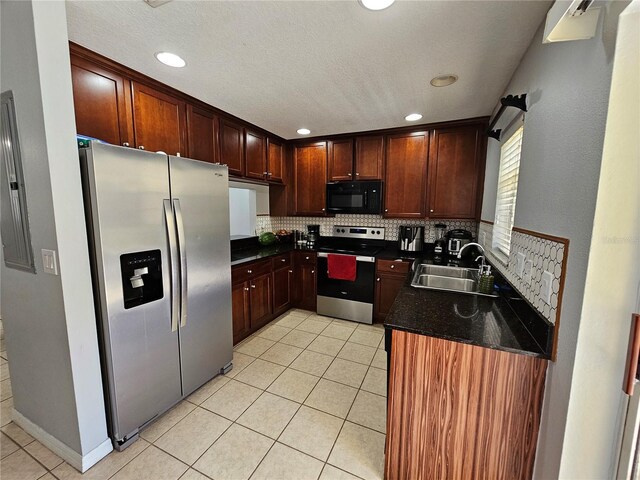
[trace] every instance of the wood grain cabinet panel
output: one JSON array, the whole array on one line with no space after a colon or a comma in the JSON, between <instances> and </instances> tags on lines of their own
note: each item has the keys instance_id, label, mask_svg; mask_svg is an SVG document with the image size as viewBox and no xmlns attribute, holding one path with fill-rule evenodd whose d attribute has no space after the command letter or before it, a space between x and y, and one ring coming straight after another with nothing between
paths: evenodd
<instances>
[{"instance_id":1,"label":"wood grain cabinet panel","mask_svg":"<svg viewBox=\"0 0 640 480\"><path fill-rule=\"evenodd\" d=\"M267 144L265 136L252 131L248 129L245 129L245 177L265 180L268 178L267 163Z\"/></svg>"},{"instance_id":2,"label":"wood grain cabinet panel","mask_svg":"<svg viewBox=\"0 0 640 480\"><path fill-rule=\"evenodd\" d=\"M390 480L453 479L485 479L512 480L531 478L535 455L546 371L546 360L526 355L521 355L394 330L392 334L385 467L385 479Z\"/></svg>"},{"instance_id":3,"label":"wood grain cabinet panel","mask_svg":"<svg viewBox=\"0 0 640 480\"><path fill-rule=\"evenodd\" d=\"M312 144L296 146L294 150L294 210L296 215L306 215L315 216L324 215L326 202L327 164L327 141Z\"/></svg>"},{"instance_id":4,"label":"wood grain cabinet panel","mask_svg":"<svg viewBox=\"0 0 640 480\"><path fill-rule=\"evenodd\" d=\"M330 181L346 181L355 179L353 172L353 140L351 139L335 141L330 142L330 146L328 164L328 173Z\"/></svg>"},{"instance_id":5,"label":"wood grain cabinet panel","mask_svg":"<svg viewBox=\"0 0 640 480\"><path fill-rule=\"evenodd\" d=\"M162 151L170 155L177 155L188 156L185 139L186 127L186 105L184 101L137 82L132 82L134 117L134 130L136 142L136 147L151 151Z\"/></svg>"},{"instance_id":6,"label":"wood grain cabinet panel","mask_svg":"<svg viewBox=\"0 0 640 480\"><path fill-rule=\"evenodd\" d=\"M236 284L232 285L232 312L233 334L233 341L235 345L251 333L251 328L249 308L249 282L241 282Z\"/></svg>"},{"instance_id":7,"label":"wood grain cabinet panel","mask_svg":"<svg viewBox=\"0 0 640 480\"><path fill-rule=\"evenodd\" d=\"M434 129L430 146L428 176L428 195L429 211L428 216L432 218L475 218L477 214L479 185L480 171L483 165L481 154L484 139L478 126Z\"/></svg>"},{"instance_id":8,"label":"wood grain cabinet panel","mask_svg":"<svg viewBox=\"0 0 640 480\"><path fill-rule=\"evenodd\" d=\"M384 178L383 177L384 136L375 136L357 137L355 141L355 157L354 172L356 180L376 180Z\"/></svg>"},{"instance_id":9,"label":"wood grain cabinet panel","mask_svg":"<svg viewBox=\"0 0 640 480\"><path fill-rule=\"evenodd\" d=\"M292 266L275 270L273 274L273 310L275 315L285 311L291 307L291 294L293 271Z\"/></svg>"},{"instance_id":10,"label":"wood grain cabinet panel","mask_svg":"<svg viewBox=\"0 0 640 480\"><path fill-rule=\"evenodd\" d=\"M268 159L267 163L268 167L268 182L284 183L284 167L285 161L284 156L285 150L282 144L269 139L268 142Z\"/></svg>"},{"instance_id":11,"label":"wood grain cabinet panel","mask_svg":"<svg viewBox=\"0 0 640 480\"><path fill-rule=\"evenodd\" d=\"M251 326L252 330L259 328L271 320L271 316L273 312L272 295L272 275L270 273L255 278L250 281L250 288L249 292L250 300L250 308Z\"/></svg>"},{"instance_id":12,"label":"wood grain cabinet panel","mask_svg":"<svg viewBox=\"0 0 640 480\"><path fill-rule=\"evenodd\" d=\"M420 218L425 217L425 196L427 173L427 161L429 137L427 132L412 132L387 136L387 146L385 170L385 205L384 216L399 218Z\"/></svg>"},{"instance_id":13,"label":"wood grain cabinet panel","mask_svg":"<svg viewBox=\"0 0 640 480\"><path fill-rule=\"evenodd\" d=\"M376 285L374 297L374 320L379 322L384 321L390 310L400 290L406 279L406 275L397 275L379 274L376 278Z\"/></svg>"},{"instance_id":14,"label":"wood grain cabinet panel","mask_svg":"<svg viewBox=\"0 0 640 480\"><path fill-rule=\"evenodd\" d=\"M316 281L317 277L316 272L317 257L315 253L311 252L296 252L294 255L294 274L293 301L294 305L300 308L308 310L315 311L317 303L317 286Z\"/></svg>"},{"instance_id":15,"label":"wood grain cabinet panel","mask_svg":"<svg viewBox=\"0 0 640 480\"><path fill-rule=\"evenodd\" d=\"M221 117L220 122L219 142L220 144L220 163L228 166L230 175L243 176L245 172L244 151L244 142L243 127L240 125L222 118Z\"/></svg>"},{"instance_id":16,"label":"wood grain cabinet panel","mask_svg":"<svg viewBox=\"0 0 640 480\"><path fill-rule=\"evenodd\" d=\"M133 133L131 109L131 100L128 81L124 77L71 54L71 73L77 133L99 139L117 145L129 144L133 147Z\"/></svg>"},{"instance_id":17,"label":"wood grain cabinet panel","mask_svg":"<svg viewBox=\"0 0 640 480\"><path fill-rule=\"evenodd\" d=\"M188 104L187 107L187 120L188 146L189 158L191 158L211 163L217 163L216 146L217 142L216 138L217 130L217 118L213 112Z\"/></svg>"}]
</instances>

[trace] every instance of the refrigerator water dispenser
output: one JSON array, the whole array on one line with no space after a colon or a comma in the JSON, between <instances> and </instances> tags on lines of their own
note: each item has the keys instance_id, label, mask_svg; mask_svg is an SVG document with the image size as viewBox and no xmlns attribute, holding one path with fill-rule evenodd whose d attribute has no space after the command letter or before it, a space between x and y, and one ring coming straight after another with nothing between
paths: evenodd
<instances>
[{"instance_id":1,"label":"refrigerator water dispenser","mask_svg":"<svg viewBox=\"0 0 640 480\"><path fill-rule=\"evenodd\" d=\"M124 308L127 309L148 303L163 298L162 268L161 265L161 250L151 250L124 254L120 256L121 272L122 283L124 302Z\"/></svg>"}]
</instances>

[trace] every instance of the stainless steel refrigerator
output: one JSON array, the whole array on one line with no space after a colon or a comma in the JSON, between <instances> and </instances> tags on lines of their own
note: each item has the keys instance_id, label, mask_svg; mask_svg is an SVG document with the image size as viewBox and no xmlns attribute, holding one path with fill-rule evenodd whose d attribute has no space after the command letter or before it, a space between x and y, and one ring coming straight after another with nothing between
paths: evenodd
<instances>
[{"instance_id":1,"label":"stainless steel refrigerator","mask_svg":"<svg viewBox=\"0 0 640 480\"><path fill-rule=\"evenodd\" d=\"M137 438L140 429L216 375L231 368L232 340L228 173L227 167L188 159L94 142L90 142L88 147L80 149L80 156L99 331L111 437L117 450L124 448Z\"/></svg>"}]
</instances>

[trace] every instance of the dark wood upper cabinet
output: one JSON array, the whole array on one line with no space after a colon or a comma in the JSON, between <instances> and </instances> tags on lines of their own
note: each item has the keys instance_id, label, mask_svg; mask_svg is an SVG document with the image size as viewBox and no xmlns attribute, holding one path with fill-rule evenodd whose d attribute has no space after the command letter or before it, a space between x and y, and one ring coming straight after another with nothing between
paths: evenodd
<instances>
[{"instance_id":1,"label":"dark wood upper cabinet","mask_svg":"<svg viewBox=\"0 0 640 480\"><path fill-rule=\"evenodd\" d=\"M356 180L375 180L384 178L383 177L384 136L381 135L377 136L357 137L355 141L355 157L354 171Z\"/></svg>"},{"instance_id":2,"label":"dark wood upper cabinet","mask_svg":"<svg viewBox=\"0 0 640 480\"><path fill-rule=\"evenodd\" d=\"M429 207L428 214L429 218L475 218L477 214L478 198L478 183L481 164L480 148L483 141L480 128L476 126L435 129L431 139L429 158L428 187L428 201Z\"/></svg>"},{"instance_id":3,"label":"dark wood upper cabinet","mask_svg":"<svg viewBox=\"0 0 640 480\"><path fill-rule=\"evenodd\" d=\"M189 153L189 157L194 159L216 164L216 134L217 128L216 124L217 120L215 115L210 111L189 104L187 107L187 122Z\"/></svg>"},{"instance_id":4,"label":"dark wood upper cabinet","mask_svg":"<svg viewBox=\"0 0 640 480\"><path fill-rule=\"evenodd\" d=\"M326 200L327 164L327 141L304 145L296 146L294 150L294 210L297 215L324 215Z\"/></svg>"},{"instance_id":5,"label":"dark wood upper cabinet","mask_svg":"<svg viewBox=\"0 0 640 480\"><path fill-rule=\"evenodd\" d=\"M188 156L185 139L186 129L186 105L184 101L137 82L132 82L135 142L137 147L150 151L162 151L170 155L177 155Z\"/></svg>"},{"instance_id":6,"label":"dark wood upper cabinet","mask_svg":"<svg viewBox=\"0 0 640 480\"><path fill-rule=\"evenodd\" d=\"M400 218L420 218L425 217L425 194L427 175L427 159L429 139L428 132L421 131L391 135L387 137L386 148L385 181L385 205L384 216Z\"/></svg>"},{"instance_id":7,"label":"dark wood upper cabinet","mask_svg":"<svg viewBox=\"0 0 640 480\"><path fill-rule=\"evenodd\" d=\"M284 183L284 165L285 161L284 157L285 153L285 148L281 143L275 142L268 138L268 162L267 160L268 180L271 182Z\"/></svg>"},{"instance_id":8,"label":"dark wood upper cabinet","mask_svg":"<svg viewBox=\"0 0 640 480\"><path fill-rule=\"evenodd\" d=\"M329 145L328 168L329 181L352 180L356 178L353 174L353 139L348 139L346 140L332 141Z\"/></svg>"},{"instance_id":9,"label":"dark wood upper cabinet","mask_svg":"<svg viewBox=\"0 0 640 480\"><path fill-rule=\"evenodd\" d=\"M133 144L133 137L129 83L124 77L79 57L71 54L71 69L73 93L77 133L100 139L106 142L118 145Z\"/></svg>"},{"instance_id":10,"label":"dark wood upper cabinet","mask_svg":"<svg viewBox=\"0 0 640 480\"><path fill-rule=\"evenodd\" d=\"M267 142L265 136L254 132L248 129L245 129L245 176L251 178L266 180L268 175L267 166Z\"/></svg>"},{"instance_id":11,"label":"dark wood upper cabinet","mask_svg":"<svg viewBox=\"0 0 640 480\"><path fill-rule=\"evenodd\" d=\"M220 163L228 166L230 175L243 176L245 171L244 153L244 142L243 127L237 123L231 122L225 119L221 118L219 122L220 126L219 136L220 150Z\"/></svg>"}]
</instances>

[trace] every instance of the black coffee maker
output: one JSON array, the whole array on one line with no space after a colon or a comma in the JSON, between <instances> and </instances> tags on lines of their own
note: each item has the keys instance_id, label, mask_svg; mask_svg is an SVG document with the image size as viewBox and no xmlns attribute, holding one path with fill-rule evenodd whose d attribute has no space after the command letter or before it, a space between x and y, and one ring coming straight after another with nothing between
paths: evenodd
<instances>
[{"instance_id":1,"label":"black coffee maker","mask_svg":"<svg viewBox=\"0 0 640 480\"><path fill-rule=\"evenodd\" d=\"M307 247L314 248L317 244L320 238L320 225L307 225Z\"/></svg>"}]
</instances>

